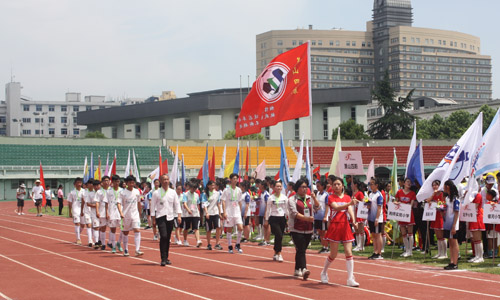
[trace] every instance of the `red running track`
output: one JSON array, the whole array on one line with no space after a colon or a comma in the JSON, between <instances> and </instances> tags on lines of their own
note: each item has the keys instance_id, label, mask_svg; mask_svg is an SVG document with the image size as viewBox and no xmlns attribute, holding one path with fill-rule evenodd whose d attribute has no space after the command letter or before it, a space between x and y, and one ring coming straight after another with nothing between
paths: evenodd
<instances>
[{"instance_id":1,"label":"red running track","mask_svg":"<svg viewBox=\"0 0 500 300\"><path fill-rule=\"evenodd\" d=\"M0 299L65 299L78 297L84 299L162 299L173 297L177 299L326 299L334 297L348 297L352 299L417 299L449 299L491 299L500 298L500 276L466 271L445 271L440 268L390 261L370 261L365 258L355 257L355 276L361 286L357 288L346 287L345 259L341 253L329 268L330 285L319 284L319 277L326 255L309 251L307 258L311 276L307 282L292 276L294 265L294 249L289 247L283 249L284 263L272 262L273 246L259 247L252 243L242 244L244 254L229 254L225 251L208 251L203 248L172 246L170 252L171 266L160 267L158 244L152 240L152 232L143 230L141 248L146 254L140 258L128 257L75 245L74 227L70 219L52 216L35 217L32 213L20 217L13 213L15 202L2 202L0 208ZM129 249L134 253L133 237L129 237ZM221 244L227 250L227 239L222 239ZM191 245L195 244L194 237L190 234L189 239ZM86 243L87 237L83 233L82 240Z\"/></svg>"}]
</instances>

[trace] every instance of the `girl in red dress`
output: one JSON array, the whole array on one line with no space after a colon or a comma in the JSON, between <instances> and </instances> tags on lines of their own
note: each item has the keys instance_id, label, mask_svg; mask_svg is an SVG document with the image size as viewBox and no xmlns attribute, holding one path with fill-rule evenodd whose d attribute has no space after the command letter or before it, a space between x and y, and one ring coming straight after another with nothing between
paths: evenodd
<instances>
[{"instance_id":1,"label":"girl in red dress","mask_svg":"<svg viewBox=\"0 0 500 300\"><path fill-rule=\"evenodd\" d=\"M480 263L484 262L483 255L482 232L485 231L485 225L483 221L483 203L481 194L477 193L474 198L473 202L468 205L474 205L476 210L477 222L469 222L468 225L469 230L472 234L472 238L474 246L474 250L475 256L467 261L473 263Z\"/></svg>"},{"instance_id":2,"label":"girl in red dress","mask_svg":"<svg viewBox=\"0 0 500 300\"><path fill-rule=\"evenodd\" d=\"M344 184L342 178L335 178L332 182L333 194L329 196L328 203L331 212L330 215L330 222L328 230L325 236L325 240L329 241L330 245L330 253L325 262L323 270L321 273L321 283L328 283L329 278L327 272L330 265L336 257L338 252L339 243L343 243L345 253L347 273L348 273L347 285L353 287L358 287L359 283L356 282L353 274L354 264L352 253L352 242L355 240L349 225L349 219L353 221L354 224L356 224L353 210L351 206L355 206L358 202L356 199L344 194Z\"/></svg>"},{"instance_id":3,"label":"girl in red dress","mask_svg":"<svg viewBox=\"0 0 500 300\"><path fill-rule=\"evenodd\" d=\"M432 187L434 191L431 197L426 200L427 203L434 202L437 204L436 219L430 223L430 228L434 230L437 239L438 253L432 258L439 259L447 259L447 243L444 237L443 232L443 209L446 205L444 199L443 192L438 190L441 183L439 180L434 180L432 183Z\"/></svg>"},{"instance_id":4,"label":"girl in red dress","mask_svg":"<svg viewBox=\"0 0 500 300\"><path fill-rule=\"evenodd\" d=\"M413 231L413 227L415 223L413 212L412 209L410 222L399 222L399 224L403 238L405 249L401 256L406 257L412 256L412 251L414 243ZM410 190L412 183L411 179L406 178L404 182L404 187L397 192L395 196L395 203L397 204L399 203L410 204L413 208L413 204L416 199L416 194Z\"/></svg>"}]
</instances>

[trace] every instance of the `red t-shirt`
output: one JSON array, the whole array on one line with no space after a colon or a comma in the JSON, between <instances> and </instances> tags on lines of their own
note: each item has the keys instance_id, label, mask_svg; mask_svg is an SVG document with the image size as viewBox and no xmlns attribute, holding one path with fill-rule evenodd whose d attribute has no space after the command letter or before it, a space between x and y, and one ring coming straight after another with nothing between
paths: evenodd
<instances>
[{"instance_id":1,"label":"red t-shirt","mask_svg":"<svg viewBox=\"0 0 500 300\"><path fill-rule=\"evenodd\" d=\"M399 202L407 204L410 204L412 200L416 200L416 194L412 191L408 191L410 192L406 194L403 189L401 189L396 193L395 197L398 201L399 198Z\"/></svg>"},{"instance_id":2,"label":"red t-shirt","mask_svg":"<svg viewBox=\"0 0 500 300\"><path fill-rule=\"evenodd\" d=\"M364 193L360 191L359 191L354 195L354 199L355 198L359 201L363 201L364 197Z\"/></svg>"},{"instance_id":3,"label":"red t-shirt","mask_svg":"<svg viewBox=\"0 0 500 300\"><path fill-rule=\"evenodd\" d=\"M339 211L331 209L330 210L330 222L340 223L341 222L348 222L348 216L347 209ZM338 205L343 205L348 203L351 202L351 197L345 193L341 199L338 195L334 194L328 197L328 206L331 207L331 203L335 202Z\"/></svg>"},{"instance_id":4,"label":"red t-shirt","mask_svg":"<svg viewBox=\"0 0 500 300\"><path fill-rule=\"evenodd\" d=\"M474 199L472 203L477 204L478 204L477 211L477 218L478 220L483 219L483 205L482 196L479 192Z\"/></svg>"}]
</instances>

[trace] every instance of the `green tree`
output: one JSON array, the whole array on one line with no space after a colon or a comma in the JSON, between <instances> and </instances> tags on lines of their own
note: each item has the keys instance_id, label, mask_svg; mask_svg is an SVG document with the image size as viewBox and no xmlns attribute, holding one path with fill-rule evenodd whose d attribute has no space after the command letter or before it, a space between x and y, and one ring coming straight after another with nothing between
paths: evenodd
<instances>
[{"instance_id":1,"label":"green tree","mask_svg":"<svg viewBox=\"0 0 500 300\"><path fill-rule=\"evenodd\" d=\"M411 114L406 111L412 107L412 100L411 98L414 90L411 90L406 97L402 97L396 98L396 94L394 90L390 85L389 75L387 69L383 80L377 82L374 90L372 90L372 98L378 101L379 107L383 108L385 114L379 119L371 124L367 132L372 137L376 139L406 139L411 137L412 131L412 125L414 118Z\"/></svg>"},{"instance_id":2,"label":"green tree","mask_svg":"<svg viewBox=\"0 0 500 300\"><path fill-rule=\"evenodd\" d=\"M338 129L340 128L341 135L341 139L348 140L356 140L369 139L370 137L365 133L364 126L360 124L357 124L354 119L350 119L346 121L341 123L338 127L333 130L332 139L336 140L338 133Z\"/></svg>"},{"instance_id":3,"label":"green tree","mask_svg":"<svg viewBox=\"0 0 500 300\"><path fill-rule=\"evenodd\" d=\"M87 132L87 135L86 133L85 138L98 138L102 139L106 138L104 134L102 132L98 131L90 131L92 132Z\"/></svg>"},{"instance_id":4,"label":"green tree","mask_svg":"<svg viewBox=\"0 0 500 300\"><path fill-rule=\"evenodd\" d=\"M417 135L419 139L441 139L445 138L444 133L445 120L439 115L435 114L432 118L428 120L424 119L417 120Z\"/></svg>"},{"instance_id":5,"label":"green tree","mask_svg":"<svg viewBox=\"0 0 500 300\"><path fill-rule=\"evenodd\" d=\"M478 113L477 112L474 116L474 120L476 119L480 112L483 112L483 133L487 130L493 119L496 113L496 110L495 110L486 104L482 106L481 107Z\"/></svg>"},{"instance_id":6,"label":"green tree","mask_svg":"<svg viewBox=\"0 0 500 300\"><path fill-rule=\"evenodd\" d=\"M457 139L461 137L474 121L473 116L468 112L464 110L459 110L454 112L448 116L445 120L445 125L443 129L444 136L443 138Z\"/></svg>"},{"instance_id":7,"label":"green tree","mask_svg":"<svg viewBox=\"0 0 500 300\"><path fill-rule=\"evenodd\" d=\"M240 139L247 140L264 140L264 136L263 135L259 133L260 134L253 134L241 137ZM224 136L224 140L230 140L237 139L235 135L235 130L229 130Z\"/></svg>"}]
</instances>

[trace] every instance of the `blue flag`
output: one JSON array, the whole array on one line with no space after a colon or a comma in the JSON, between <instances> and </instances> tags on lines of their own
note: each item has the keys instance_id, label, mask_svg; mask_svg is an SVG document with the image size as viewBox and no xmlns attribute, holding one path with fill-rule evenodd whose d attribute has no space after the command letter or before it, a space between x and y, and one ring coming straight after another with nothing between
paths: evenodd
<instances>
[{"instance_id":1,"label":"blue flag","mask_svg":"<svg viewBox=\"0 0 500 300\"><path fill-rule=\"evenodd\" d=\"M90 165L89 177L90 179L94 179L94 165L93 156L93 152L91 152Z\"/></svg>"},{"instance_id":2,"label":"blue flag","mask_svg":"<svg viewBox=\"0 0 500 300\"><path fill-rule=\"evenodd\" d=\"M184 156L182 153L181 169L181 179L182 189L184 192L185 182L186 177L185 174L185 169L184 160Z\"/></svg>"},{"instance_id":3,"label":"blue flag","mask_svg":"<svg viewBox=\"0 0 500 300\"><path fill-rule=\"evenodd\" d=\"M203 187L206 187L207 184L209 179L209 172L208 155L208 144L207 142L206 148L206 152L205 159L203 165Z\"/></svg>"},{"instance_id":4,"label":"blue flag","mask_svg":"<svg viewBox=\"0 0 500 300\"><path fill-rule=\"evenodd\" d=\"M280 133L280 146L281 150L280 167L280 178L283 184L283 190L285 190L288 185L289 179L289 173L288 162L286 152L286 147L285 149L282 133Z\"/></svg>"},{"instance_id":5,"label":"blue flag","mask_svg":"<svg viewBox=\"0 0 500 300\"><path fill-rule=\"evenodd\" d=\"M239 141L238 144L236 156L234 165L233 169L233 173L238 174L239 174L240 155Z\"/></svg>"},{"instance_id":6,"label":"blue flag","mask_svg":"<svg viewBox=\"0 0 500 300\"><path fill-rule=\"evenodd\" d=\"M411 158L407 167L407 178L411 179L412 182L415 183L417 182L422 186L424 179L424 173L422 156L423 157L422 147L422 143L420 142L416 148Z\"/></svg>"}]
</instances>

